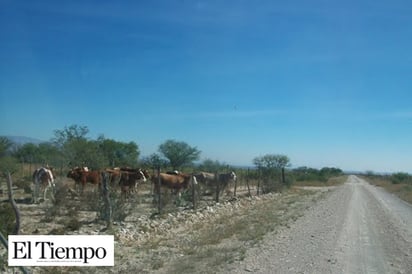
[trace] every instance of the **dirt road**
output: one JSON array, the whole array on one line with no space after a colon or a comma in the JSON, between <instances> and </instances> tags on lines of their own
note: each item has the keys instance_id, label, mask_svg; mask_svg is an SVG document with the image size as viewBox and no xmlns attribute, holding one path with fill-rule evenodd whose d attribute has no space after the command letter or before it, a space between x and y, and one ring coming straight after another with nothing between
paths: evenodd
<instances>
[{"instance_id":1,"label":"dirt road","mask_svg":"<svg viewBox=\"0 0 412 274\"><path fill-rule=\"evenodd\" d=\"M329 196L310 209L289 228L273 234L266 235L265 239L259 247L249 249L244 260L228 266L223 272L238 273L378 273L412 273L412 206L402 201L381 189L371 185L356 176L349 176L346 183L332 191Z\"/></svg>"}]
</instances>

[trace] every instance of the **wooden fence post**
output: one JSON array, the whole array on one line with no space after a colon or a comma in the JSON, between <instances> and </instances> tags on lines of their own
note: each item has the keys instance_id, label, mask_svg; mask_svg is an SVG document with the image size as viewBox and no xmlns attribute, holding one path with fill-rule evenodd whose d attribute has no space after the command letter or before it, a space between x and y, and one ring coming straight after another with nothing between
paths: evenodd
<instances>
[{"instance_id":1,"label":"wooden fence post","mask_svg":"<svg viewBox=\"0 0 412 274\"><path fill-rule=\"evenodd\" d=\"M9 202L10 202L15 214L16 222L14 233L16 235L20 234L19 233L20 227L20 213L16 203L13 196L12 185L12 180L10 172L7 172L7 180L8 194Z\"/></svg>"},{"instance_id":2,"label":"wooden fence post","mask_svg":"<svg viewBox=\"0 0 412 274\"><path fill-rule=\"evenodd\" d=\"M251 194L249 182L249 167L247 170L246 182L248 190L249 197L253 196Z\"/></svg>"},{"instance_id":3,"label":"wooden fence post","mask_svg":"<svg viewBox=\"0 0 412 274\"><path fill-rule=\"evenodd\" d=\"M111 176L109 175L105 172L104 172L101 174L102 178L102 183L103 181L102 187L103 187L102 191L104 203L104 217L106 221L107 228L110 229L112 226L112 207L109 195L109 191L108 182L109 181Z\"/></svg>"},{"instance_id":4,"label":"wooden fence post","mask_svg":"<svg viewBox=\"0 0 412 274\"><path fill-rule=\"evenodd\" d=\"M215 199L218 204L219 201L220 189L219 174L217 173L215 173L215 177L214 181L215 179L216 191L216 195Z\"/></svg>"},{"instance_id":5,"label":"wooden fence post","mask_svg":"<svg viewBox=\"0 0 412 274\"><path fill-rule=\"evenodd\" d=\"M191 175L191 179L192 195L192 199L193 209L196 209L197 205L196 200L196 188L195 190L196 184L194 184L194 180L193 179L194 175Z\"/></svg>"},{"instance_id":6,"label":"wooden fence post","mask_svg":"<svg viewBox=\"0 0 412 274\"><path fill-rule=\"evenodd\" d=\"M237 186L238 178L239 177L235 177L234 184L234 197L236 197Z\"/></svg>"},{"instance_id":7,"label":"wooden fence post","mask_svg":"<svg viewBox=\"0 0 412 274\"><path fill-rule=\"evenodd\" d=\"M20 229L20 213L16 203L14 200L12 188L12 180L10 172L7 172L7 178L8 196L9 200L14 211L16 220L16 224L14 234L18 236ZM4 236L3 236L0 231L0 238L3 245L4 245L7 251L8 248L8 243ZM25 267L21 266L19 266L20 270L25 274L29 273L29 272Z\"/></svg>"},{"instance_id":8,"label":"wooden fence post","mask_svg":"<svg viewBox=\"0 0 412 274\"><path fill-rule=\"evenodd\" d=\"M8 242L7 240L1 232L0 230L0 242L2 243L6 250L8 250ZM30 272L26 267L22 266L18 266L18 267L22 272L24 274L29 274Z\"/></svg>"},{"instance_id":9,"label":"wooden fence post","mask_svg":"<svg viewBox=\"0 0 412 274\"><path fill-rule=\"evenodd\" d=\"M157 169L157 175L158 179L156 183L157 183L158 200L158 212L160 215L162 211L161 196L161 185L160 170L160 166L158 166Z\"/></svg>"}]
</instances>

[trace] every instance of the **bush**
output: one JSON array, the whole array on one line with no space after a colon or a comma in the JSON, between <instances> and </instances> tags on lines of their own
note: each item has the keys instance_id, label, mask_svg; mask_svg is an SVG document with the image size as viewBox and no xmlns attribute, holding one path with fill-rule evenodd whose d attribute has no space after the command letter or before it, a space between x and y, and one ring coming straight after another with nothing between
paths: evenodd
<instances>
[{"instance_id":1,"label":"bush","mask_svg":"<svg viewBox=\"0 0 412 274\"><path fill-rule=\"evenodd\" d=\"M82 210L91 211L99 211L99 210L101 206L101 196L99 190L92 191L84 190L82 194L80 196L80 204L82 204Z\"/></svg>"},{"instance_id":2,"label":"bush","mask_svg":"<svg viewBox=\"0 0 412 274\"><path fill-rule=\"evenodd\" d=\"M192 192L190 191L184 191L183 193L182 191L180 198L177 198L176 201L176 206L179 207L186 207L191 206L193 205L192 200Z\"/></svg>"},{"instance_id":3,"label":"bush","mask_svg":"<svg viewBox=\"0 0 412 274\"><path fill-rule=\"evenodd\" d=\"M42 219L42 222L50 222L54 221L56 217L61 215L61 213L60 208L52 205L47 204L43 204L44 215Z\"/></svg>"},{"instance_id":4,"label":"bush","mask_svg":"<svg viewBox=\"0 0 412 274\"><path fill-rule=\"evenodd\" d=\"M113 193L110 193L110 199L112 214L112 220L115 221L124 221L128 215L129 215L132 210L127 204L125 200L122 196L122 194L119 194L115 192L111 192ZM106 209L103 201L102 201L100 209L102 219L107 219L107 209Z\"/></svg>"},{"instance_id":5,"label":"bush","mask_svg":"<svg viewBox=\"0 0 412 274\"><path fill-rule=\"evenodd\" d=\"M341 176L343 174L342 170L341 170L337 168L333 168L325 167L319 170L317 169L305 167L302 167L292 170L292 173L297 182L308 181L314 181L326 183L331 177Z\"/></svg>"},{"instance_id":6,"label":"bush","mask_svg":"<svg viewBox=\"0 0 412 274\"><path fill-rule=\"evenodd\" d=\"M30 194L32 193L32 189L31 187L32 183L30 179L28 179L22 178L24 179L16 180L14 183L14 185L21 189L23 189L25 194Z\"/></svg>"},{"instance_id":7,"label":"bush","mask_svg":"<svg viewBox=\"0 0 412 274\"><path fill-rule=\"evenodd\" d=\"M67 222L65 225L65 229L70 231L74 231L79 229L80 228L82 224L81 223L78 219L77 216L72 216Z\"/></svg>"},{"instance_id":8,"label":"bush","mask_svg":"<svg viewBox=\"0 0 412 274\"><path fill-rule=\"evenodd\" d=\"M8 266L8 253L6 252L5 251L2 255L0 252L0 272L2 273L4 272L5 274ZM0 250L2 250L1 248Z\"/></svg>"},{"instance_id":9,"label":"bush","mask_svg":"<svg viewBox=\"0 0 412 274\"><path fill-rule=\"evenodd\" d=\"M4 203L0 205L0 221L1 219L0 226L0 230L2 234L6 237L14 231L15 225L16 220L13 208L12 207L9 203Z\"/></svg>"},{"instance_id":10,"label":"bush","mask_svg":"<svg viewBox=\"0 0 412 274\"><path fill-rule=\"evenodd\" d=\"M16 159L12 157L8 156L4 157L1 157L0 160L0 171L1 175L5 176L8 172L11 174L16 173L18 170L18 163Z\"/></svg>"},{"instance_id":11,"label":"bush","mask_svg":"<svg viewBox=\"0 0 412 274\"><path fill-rule=\"evenodd\" d=\"M285 184L286 187L289 188L290 188L294 181L293 180L291 177L286 177Z\"/></svg>"},{"instance_id":12,"label":"bush","mask_svg":"<svg viewBox=\"0 0 412 274\"><path fill-rule=\"evenodd\" d=\"M57 184L56 183L56 187L54 189L54 205L56 206L60 206L64 207L67 206L70 201L67 196L67 195L69 188L67 185Z\"/></svg>"},{"instance_id":13,"label":"bush","mask_svg":"<svg viewBox=\"0 0 412 274\"><path fill-rule=\"evenodd\" d=\"M403 183L412 184L412 176L407 173L400 172L392 174L391 178L391 182L394 184L398 184Z\"/></svg>"},{"instance_id":14,"label":"bush","mask_svg":"<svg viewBox=\"0 0 412 274\"><path fill-rule=\"evenodd\" d=\"M272 178L264 178L262 182L262 187L261 185L262 193L264 194L274 192L280 192L282 188L282 185L280 181L276 181Z\"/></svg>"}]
</instances>

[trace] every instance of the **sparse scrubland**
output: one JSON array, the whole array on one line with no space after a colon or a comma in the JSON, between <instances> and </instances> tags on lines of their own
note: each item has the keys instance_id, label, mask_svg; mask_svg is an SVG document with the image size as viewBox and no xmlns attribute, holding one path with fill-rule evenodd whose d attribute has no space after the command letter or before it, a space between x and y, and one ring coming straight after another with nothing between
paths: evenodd
<instances>
[{"instance_id":1,"label":"sparse scrubland","mask_svg":"<svg viewBox=\"0 0 412 274\"><path fill-rule=\"evenodd\" d=\"M21 187L14 189L22 215L21 234L114 234L116 239L115 268L105 268L87 269L87 272L112 273L127 271L170 273L193 273L193 268L200 269L217 271L225 264L242 260L247 249L260 243L266 234L288 226L303 214L305 210L314 204L325 195L326 188L322 191L291 186L281 188L281 191L264 194L257 196L256 181L250 180L251 198L248 189L244 182L239 184L237 198L233 197L233 189L224 195L219 203L213 202L213 197L209 197L194 210L189 208L177 208L173 205L174 197L167 194L164 198L171 203L162 214L156 214L156 207L151 203L150 184L141 186L138 193L123 202L118 194L112 194L114 223L111 229L107 230L105 222L99 219L101 214L99 195L91 187L81 197L68 190L73 188L73 182L66 178L61 178L56 191L54 204L49 201L39 204L29 204L30 193L25 190L24 178L20 181ZM33 269L35 273L51 273L56 271L62 273L82 272L84 268L43 268L37 267ZM318 183L328 185L341 183L342 179L330 178L327 183ZM7 205L6 199L2 204Z\"/></svg>"},{"instance_id":2,"label":"sparse scrubland","mask_svg":"<svg viewBox=\"0 0 412 274\"><path fill-rule=\"evenodd\" d=\"M412 176L406 173L400 172L389 175L380 175L370 172L363 176L367 181L377 186L383 187L387 191L396 195L403 200L412 203Z\"/></svg>"}]
</instances>

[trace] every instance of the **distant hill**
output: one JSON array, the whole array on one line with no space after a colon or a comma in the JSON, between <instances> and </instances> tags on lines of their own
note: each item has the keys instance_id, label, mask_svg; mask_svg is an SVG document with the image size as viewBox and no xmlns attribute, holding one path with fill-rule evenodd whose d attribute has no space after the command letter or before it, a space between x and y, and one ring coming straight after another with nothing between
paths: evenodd
<instances>
[{"instance_id":1,"label":"distant hill","mask_svg":"<svg viewBox=\"0 0 412 274\"><path fill-rule=\"evenodd\" d=\"M27 143L32 143L37 145L45 142L47 142L39 139L23 136L2 136L0 137L5 137L15 144L19 145L23 145Z\"/></svg>"}]
</instances>

